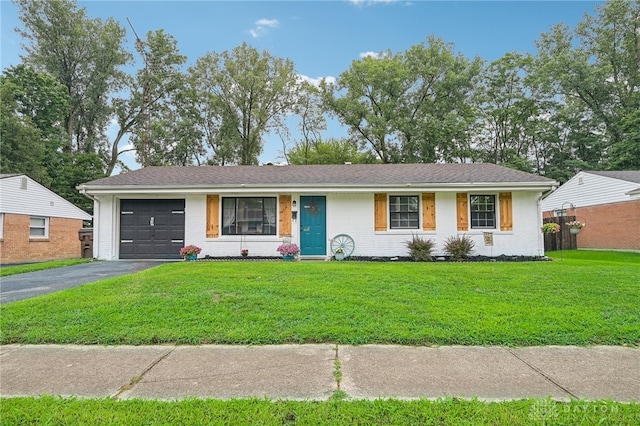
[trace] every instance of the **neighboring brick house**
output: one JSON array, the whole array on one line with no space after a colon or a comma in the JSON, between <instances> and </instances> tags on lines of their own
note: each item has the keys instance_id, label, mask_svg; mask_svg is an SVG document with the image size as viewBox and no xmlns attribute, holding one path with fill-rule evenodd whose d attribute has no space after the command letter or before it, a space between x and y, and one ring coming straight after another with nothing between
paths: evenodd
<instances>
[{"instance_id":1,"label":"neighboring brick house","mask_svg":"<svg viewBox=\"0 0 640 426\"><path fill-rule=\"evenodd\" d=\"M248 249L251 256L277 256L276 248L287 237L300 245L302 258L327 258L332 255L337 235L346 234L354 241L353 256L408 256L406 244L415 235L436 241L436 254L443 253L443 243L453 235L467 235L476 243L474 254L490 256L509 255L538 256L543 254L540 201L542 195L558 183L550 179L492 164L358 164L354 165L149 167L79 185L78 189L94 198L94 257L105 260L126 259L180 258L179 252L182 245L195 244L202 248L201 256L239 256L241 249Z\"/></svg>"},{"instance_id":2,"label":"neighboring brick house","mask_svg":"<svg viewBox=\"0 0 640 426\"><path fill-rule=\"evenodd\" d=\"M78 232L83 226L83 221L90 221L92 216L27 176L18 174L0 174L0 263L11 263L76 258L81 257L81 243Z\"/></svg>"},{"instance_id":3,"label":"neighboring brick house","mask_svg":"<svg viewBox=\"0 0 640 426\"><path fill-rule=\"evenodd\" d=\"M631 250L640 250L640 171L581 171L542 201L542 208L545 217L549 217L563 215L576 216L578 220L586 223L586 227L577 235L577 248Z\"/></svg>"}]
</instances>

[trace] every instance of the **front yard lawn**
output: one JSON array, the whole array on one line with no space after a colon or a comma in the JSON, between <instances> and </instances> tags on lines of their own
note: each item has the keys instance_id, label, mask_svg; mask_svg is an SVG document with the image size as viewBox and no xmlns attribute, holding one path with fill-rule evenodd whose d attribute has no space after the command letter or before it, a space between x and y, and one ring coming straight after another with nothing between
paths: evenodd
<instances>
[{"instance_id":1,"label":"front yard lawn","mask_svg":"<svg viewBox=\"0 0 640 426\"><path fill-rule=\"evenodd\" d=\"M161 343L196 344L265 344L331 342L343 344L480 345L639 345L640 338L640 253L588 253L579 255L565 250L562 260L547 262L481 263L256 262L178 262L32 299L3 305L0 317L0 343L156 344Z\"/></svg>"}]
</instances>

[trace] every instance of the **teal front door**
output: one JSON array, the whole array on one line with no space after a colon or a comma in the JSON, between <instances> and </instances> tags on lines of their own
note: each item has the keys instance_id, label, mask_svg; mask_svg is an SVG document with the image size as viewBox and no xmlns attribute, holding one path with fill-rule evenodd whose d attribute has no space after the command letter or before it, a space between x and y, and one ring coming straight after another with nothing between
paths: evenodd
<instances>
[{"instance_id":1,"label":"teal front door","mask_svg":"<svg viewBox=\"0 0 640 426\"><path fill-rule=\"evenodd\" d=\"M326 247L326 197L322 196L300 196L300 243L301 255L326 255L327 248Z\"/></svg>"}]
</instances>

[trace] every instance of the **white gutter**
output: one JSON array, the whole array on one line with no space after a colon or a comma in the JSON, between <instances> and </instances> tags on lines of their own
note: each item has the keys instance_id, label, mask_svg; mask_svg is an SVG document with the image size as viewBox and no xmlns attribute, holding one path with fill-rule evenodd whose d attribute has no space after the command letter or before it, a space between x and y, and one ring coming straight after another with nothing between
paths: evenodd
<instances>
[{"instance_id":1,"label":"white gutter","mask_svg":"<svg viewBox=\"0 0 640 426\"><path fill-rule=\"evenodd\" d=\"M555 182L556 185L552 186L552 188L547 191L542 193L538 198L537 202L538 214L538 231L539 229L538 235L539 247L540 253L539 251L539 256L544 256L544 235L541 230L543 224L542 209L542 201L548 196L556 190L558 182Z\"/></svg>"},{"instance_id":2,"label":"white gutter","mask_svg":"<svg viewBox=\"0 0 640 426\"><path fill-rule=\"evenodd\" d=\"M93 221L93 258L95 259L97 254L97 250L95 249L99 247L99 229L100 207L100 201L96 198L86 192L86 188L81 186L76 187L82 195L90 199L94 202Z\"/></svg>"}]
</instances>

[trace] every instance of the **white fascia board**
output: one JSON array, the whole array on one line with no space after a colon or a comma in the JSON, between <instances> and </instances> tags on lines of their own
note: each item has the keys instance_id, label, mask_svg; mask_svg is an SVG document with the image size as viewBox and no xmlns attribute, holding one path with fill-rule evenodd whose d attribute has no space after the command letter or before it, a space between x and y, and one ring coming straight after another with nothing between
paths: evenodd
<instances>
[{"instance_id":1,"label":"white fascia board","mask_svg":"<svg viewBox=\"0 0 640 426\"><path fill-rule=\"evenodd\" d=\"M383 191L438 191L442 192L491 190L496 191L547 191L553 188L558 182L542 183L538 182L488 183L483 182L473 183L408 183L404 185L332 185L328 186L318 185L293 185L284 187L280 185L244 184L234 185L212 186L203 185L186 187L182 186L167 186L161 187L132 185L126 186L78 187L91 195L157 194L204 194L213 192L220 193L256 192L265 193L280 193L284 192L305 193L355 193Z\"/></svg>"}]
</instances>

